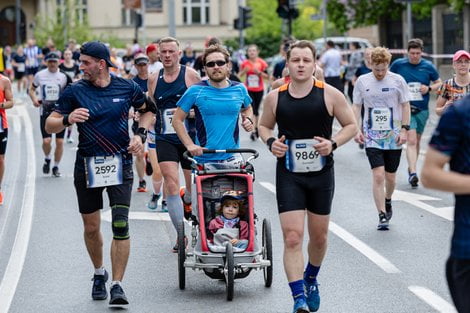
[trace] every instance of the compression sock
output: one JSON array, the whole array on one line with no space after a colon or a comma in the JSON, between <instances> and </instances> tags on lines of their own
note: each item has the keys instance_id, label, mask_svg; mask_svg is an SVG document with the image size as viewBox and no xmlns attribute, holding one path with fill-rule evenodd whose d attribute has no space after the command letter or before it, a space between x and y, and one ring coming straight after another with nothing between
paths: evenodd
<instances>
[{"instance_id":1,"label":"compression sock","mask_svg":"<svg viewBox=\"0 0 470 313\"><path fill-rule=\"evenodd\" d=\"M183 219L183 204L181 199L179 195L168 195L166 198L168 211L172 222L175 229L179 229L177 227Z\"/></svg>"},{"instance_id":2,"label":"compression sock","mask_svg":"<svg viewBox=\"0 0 470 313\"><path fill-rule=\"evenodd\" d=\"M304 272L304 279L307 284L311 284L314 283L319 272L320 268L320 266L315 266L308 262Z\"/></svg>"}]
</instances>

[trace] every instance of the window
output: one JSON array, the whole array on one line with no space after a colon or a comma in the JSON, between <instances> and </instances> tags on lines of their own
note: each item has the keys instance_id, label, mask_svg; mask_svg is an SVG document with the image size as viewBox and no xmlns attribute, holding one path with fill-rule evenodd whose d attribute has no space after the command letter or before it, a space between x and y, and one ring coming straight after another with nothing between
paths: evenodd
<instances>
[{"instance_id":1,"label":"window","mask_svg":"<svg viewBox=\"0 0 470 313\"><path fill-rule=\"evenodd\" d=\"M124 4L125 0L121 0L121 21L122 25L127 26L134 26L135 24L136 14L134 10L125 8Z\"/></svg>"},{"instance_id":2,"label":"window","mask_svg":"<svg viewBox=\"0 0 470 313\"><path fill-rule=\"evenodd\" d=\"M75 0L75 7L74 5L75 13L75 18L79 23L83 23L86 21L87 7L87 0Z\"/></svg>"},{"instance_id":3,"label":"window","mask_svg":"<svg viewBox=\"0 0 470 313\"><path fill-rule=\"evenodd\" d=\"M184 24L207 24L210 22L209 5L209 0L183 0L183 20Z\"/></svg>"},{"instance_id":4,"label":"window","mask_svg":"<svg viewBox=\"0 0 470 313\"><path fill-rule=\"evenodd\" d=\"M164 11L163 10L162 0L145 0L145 7L146 11L160 12Z\"/></svg>"}]
</instances>

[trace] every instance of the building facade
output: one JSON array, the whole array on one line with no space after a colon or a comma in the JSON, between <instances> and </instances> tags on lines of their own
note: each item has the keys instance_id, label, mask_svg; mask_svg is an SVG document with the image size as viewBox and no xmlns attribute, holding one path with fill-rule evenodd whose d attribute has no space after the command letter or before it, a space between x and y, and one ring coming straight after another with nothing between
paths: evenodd
<instances>
[{"instance_id":1,"label":"building facade","mask_svg":"<svg viewBox=\"0 0 470 313\"><path fill-rule=\"evenodd\" d=\"M238 17L238 1L232 0L141 0L146 9L143 15L143 27L139 28L136 35L136 20L140 11L126 8L127 0L102 0L98 1L84 0L20 0L20 11L21 20L19 29L21 42L33 37L36 17L43 15L49 17L54 16L68 5L72 9L73 19L82 20L86 19L94 34L98 36L102 34L115 36L130 44L137 35L141 43L147 43L169 35L169 22L171 18L169 11L169 2L174 1L174 20L176 37L182 42L192 42L194 48L201 49L206 37L213 36L223 39L238 37L238 31L233 28L233 20ZM0 4L0 46L16 44L17 33L15 4L17 0L2 0Z\"/></svg>"}]
</instances>

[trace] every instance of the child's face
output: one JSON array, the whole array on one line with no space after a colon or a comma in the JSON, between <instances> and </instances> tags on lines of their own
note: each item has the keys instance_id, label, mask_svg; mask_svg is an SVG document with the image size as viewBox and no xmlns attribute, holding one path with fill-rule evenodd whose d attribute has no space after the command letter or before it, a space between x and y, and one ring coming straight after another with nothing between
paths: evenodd
<instances>
[{"instance_id":1,"label":"child's face","mask_svg":"<svg viewBox=\"0 0 470 313\"><path fill-rule=\"evenodd\" d=\"M229 200L227 202L226 200L223 204L222 212L224 217L228 219L232 219L238 217L239 211L239 206L238 202Z\"/></svg>"}]
</instances>

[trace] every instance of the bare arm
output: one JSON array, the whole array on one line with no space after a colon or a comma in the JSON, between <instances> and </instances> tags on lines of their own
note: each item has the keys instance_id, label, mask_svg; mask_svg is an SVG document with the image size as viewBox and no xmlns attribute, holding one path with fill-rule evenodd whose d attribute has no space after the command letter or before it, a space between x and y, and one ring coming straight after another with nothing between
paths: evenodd
<instances>
[{"instance_id":1,"label":"bare arm","mask_svg":"<svg viewBox=\"0 0 470 313\"><path fill-rule=\"evenodd\" d=\"M431 147L429 147L426 154L424 163L421 174L421 180L424 186L428 188L435 189L443 191L452 192L456 194L470 194L470 175L445 170L444 168L445 164L449 162L450 157Z\"/></svg>"},{"instance_id":2,"label":"bare arm","mask_svg":"<svg viewBox=\"0 0 470 313\"><path fill-rule=\"evenodd\" d=\"M14 103L13 98L13 94L10 80L9 79L5 79L3 80L4 94L5 101L1 104L1 108L5 109L9 109L13 107Z\"/></svg>"},{"instance_id":3,"label":"bare arm","mask_svg":"<svg viewBox=\"0 0 470 313\"><path fill-rule=\"evenodd\" d=\"M172 125L181 141L191 155L196 156L202 155L203 151L202 147L196 145L190 137L185 127L184 122L188 115L185 111L178 107L173 115Z\"/></svg>"},{"instance_id":4,"label":"bare arm","mask_svg":"<svg viewBox=\"0 0 470 313\"><path fill-rule=\"evenodd\" d=\"M439 95L436 101L436 108L435 110L437 115L440 116L444 113L445 109L448 107L449 101L445 98Z\"/></svg>"},{"instance_id":5,"label":"bare arm","mask_svg":"<svg viewBox=\"0 0 470 313\"><path fill-rule=\"evenodd\" d=\"M31 99L33 104L35 107L39 107L41 105L36 96L36 92L35 91L36 89L32 83L31 85L28 93Z\"/></svg>"},{"instance_id":6,"label":"bare arm","mask_svg":"<svg viewBox=\"0 0 470 313\"><path fill-rule=\"evenodd\" d=\"M249 106L249 107L242 109L240 113L241 113L242 119L242 127L243 127L245 131L249 132L253 131L255 126L253 122L253 111L252 106Z\"/></svg>"},{"instance_id":7,"label":"bare arm","mask_svg":"<svg viewBox=\"0 0 470 313\"><path fill-rule=\"evenodd\" d=\"M189 67L186 67L186 75L185 80L187 88L188 87L201 81L201 78L198 72L197 72L193 69Z\"/></svg>"},{"instance_id":8,"label":"bare arm","mask_svg":"<svg viewBox=\"0 0 470 313\"><path fill-rule=\"evenodd\" d=\"M149 75L147 83L147 87L148 91L147 93L150 98L155 102L154 95L156 89L158 73L153 73Z\"/></svg>"},{"instance_id":9,"label":"bare arm","mask_svg":"<svg viewBox=\"0 0 470 313\"><path fill-rule=\"evenodd\" d=\"M271 151L273 155L279 158L284 156L288 148L285 143L284 145L285 137L277 138L273 136L273 131L276 124L276 112L278 97L278 89L271 91L266 97L264 101L264 108L259 122L258 127L259 134L263 142L267 143L268 139L274 137L275 139L272 143L271 147Z\"/></svg>"},{"instance_id":10,"label":"bare arm","mask_svg":"<svg viewBox=\"0 0 470 313\"><path fill-rule=\"evenodd\" d=\"M278 79L273 82L271 86L272 90L276 89L283 85L285 82L284 78L280 78Z\"/></svg>"}]
</instances>

